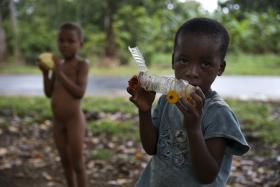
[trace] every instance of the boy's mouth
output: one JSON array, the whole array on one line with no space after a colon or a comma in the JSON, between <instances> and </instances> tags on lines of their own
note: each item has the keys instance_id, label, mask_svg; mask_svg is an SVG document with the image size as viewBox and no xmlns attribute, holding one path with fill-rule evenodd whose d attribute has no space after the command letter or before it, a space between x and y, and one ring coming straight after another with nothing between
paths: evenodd
<instances>
[{"instance_id":1,"label":"boy's mouth","mask_svg":"<svg viewBox=\"0 0 280 187\"><path fill-rule=\"evenodd\" d=\"M199 82L200 81L188 80L189 84L193 85L194 86L199 86L200 85Z\"/></svg>"}]
</instances>

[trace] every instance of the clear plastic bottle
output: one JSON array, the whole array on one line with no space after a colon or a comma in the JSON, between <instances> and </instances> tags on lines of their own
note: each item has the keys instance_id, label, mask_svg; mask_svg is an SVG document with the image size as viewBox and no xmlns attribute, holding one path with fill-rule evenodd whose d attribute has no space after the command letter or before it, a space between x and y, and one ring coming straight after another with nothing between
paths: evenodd
<instances>
[{"instance_id":1,"label":"clear plastic bottle","mask_svg":"<svg viewBox=\"0 0 280 187\"><path fill-rule=\"evenodd\" d=\"M184 80L179 80L175 78L171 77L157 76L149 74L146 66L145 61L140 51L137 47L132 48L128 47L128 48L131 53L138 68L139 76L138 74L138 79L141 87L148 91L153 91L167 95L167 100L171 103L176 103L181 97L186 98L188 98L193 90L194 90L194 87L186 81Z\"/></svg>"},{"instance_id":2,"label":"clear plastic bottle","mask_svg":"<svg viewBox=\"0 0 280 187\"><path fill-rule=\"evenodd\" d=\"M148 91L153 91L167 95L170 91L173 91L177 93L179 97L188 97L192 91L193 90L193 86L188 83L187 81L170 77L159 76L151 75L145 72L140 72L138 76L138 77L141 87Z\"/></svg>"}]
</instances>

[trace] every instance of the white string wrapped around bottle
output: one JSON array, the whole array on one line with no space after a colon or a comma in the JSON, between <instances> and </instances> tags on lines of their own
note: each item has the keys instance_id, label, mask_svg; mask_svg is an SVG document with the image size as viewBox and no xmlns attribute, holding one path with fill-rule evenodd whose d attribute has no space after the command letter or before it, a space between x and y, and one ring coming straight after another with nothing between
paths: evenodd
<instances>
[{"instance_id":1,"label":"white string wrapped around bottle","mask_svg":"<svg viewBox=\"0 0 280 187\"><path fill-rule=\"evenodd\" d=\"M184 80L171 77L163 76L158 76L149 74L146 66L145 61L140 51L137 47L132 48L128 47L129 50L132 55L135 62L137 66L139 74L138 73L138 78L141 87L148 91L153 91L167 95L167 98L168 102L173 104L177 102L178 102L179 98L183 97L187 99L191 93L193 91L194 87Z\"/></svg>"}]
</instances>

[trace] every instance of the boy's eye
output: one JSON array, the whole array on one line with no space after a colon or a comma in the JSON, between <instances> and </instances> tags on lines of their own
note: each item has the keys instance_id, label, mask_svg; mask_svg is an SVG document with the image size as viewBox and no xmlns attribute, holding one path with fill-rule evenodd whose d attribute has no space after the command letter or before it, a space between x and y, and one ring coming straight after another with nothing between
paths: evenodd
<instances>
[{"instance_id":1,"label":"boy's eye","mask_svg":"<svg viewBox=\"0 0 280 187\"><path fill-rule=\"evenodd\" d=\"M210 66L210 62L204 61L201 63L201 67L204 69L208 68Z\"/></svg>"},{"instance_id":2,"label":"boy's eye","mask_svg":"<svg viewBox=\"0 0 280 187\"><path fill-rule=\"evenodd\" d=\"M177 61L176 59L176 64L188 64L189 62L189 60L185 59L178 59Z\"/></svg>"}]
</instances>

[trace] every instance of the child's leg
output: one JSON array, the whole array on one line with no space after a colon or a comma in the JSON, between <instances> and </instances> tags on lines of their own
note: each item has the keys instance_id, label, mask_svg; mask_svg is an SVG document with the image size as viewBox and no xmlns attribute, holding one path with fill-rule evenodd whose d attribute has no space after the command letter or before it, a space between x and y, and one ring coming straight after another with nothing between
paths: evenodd
<instances>
[{"instance_id":1,"label":"child's leg","mask_svg":"<svg viewBox=\"0 0 280 187\"><path fill-rule=\"evenodd\" d=\"M84 132L85 134L84 120L76 121L78 120L71 120L70 124L67 124L67 133L69 149L74 169L77 179L77 181L78 187L85 187L86 185L86 176L84 159L83 154Z\"/></svg>"},{"instance_id":2,"label":"child's leg","mask_svg":"<svg viewBox=\"0 0 280 187\"><path fill-rule=\"evenodd\" d=\"M53 122L53 136L61 161L64 171L68 186L69 187L75 187L75 180L74 169L71 160L69 152L69 146L67 142L67 134L66 129L62 124L55 120Z\"/></svg>"}]
</instances>

